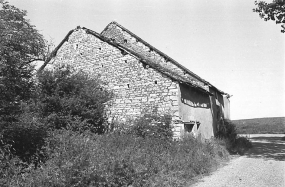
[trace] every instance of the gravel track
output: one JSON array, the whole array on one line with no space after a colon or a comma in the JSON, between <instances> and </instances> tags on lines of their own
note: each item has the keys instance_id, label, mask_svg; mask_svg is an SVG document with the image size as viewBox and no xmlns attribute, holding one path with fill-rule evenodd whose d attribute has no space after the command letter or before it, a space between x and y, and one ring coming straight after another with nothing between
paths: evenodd
<instances>
[{"instance_id":1,"label":"gravel track","mask_svg":"<svg viewBox=\"0 0 285 187\"><path fill-rule=\"evenodd\" d=\"M251 135L250 138L252 140L254 148L247 153L243 156L239 157L235 157L225 166L221 168L214 172L209 176L204 177L201 181L191 186L194 187L285 187L285 142L280 139L285 136L285 135Z\"/></svg>"}]
</instances>

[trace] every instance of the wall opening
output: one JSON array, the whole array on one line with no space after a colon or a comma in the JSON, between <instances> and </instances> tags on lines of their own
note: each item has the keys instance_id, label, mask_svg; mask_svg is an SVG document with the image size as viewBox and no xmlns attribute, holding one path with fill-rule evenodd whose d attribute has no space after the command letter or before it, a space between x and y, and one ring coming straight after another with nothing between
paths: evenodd
<instances>
[{"instance_id":1,"label":"wall opening","mask_svg":"<svg viewBox=\"0 0 285 187\"><path fill-rule=\"evenodd\" d=\"M127 85L128 89L130 86L128 83Z\"/></svg>"},{"instance_id":2,"label":"wall opening","mask_svg":"<svg viewBox=\"0 0 285 187\"><path fill-rule=\"evenodd\" d=\"M121 54L124 56L128 54L126 51L122 50L121 49Z\"/></svg>"},{"instance_id":3,"label":"wall opening","mask_svg":"<svg viewBox=\"0 0 285 187\"><path fill-rule=\"evenodd\" d=\"M157 81L154 81L155 84L157 84Z\"/></svg>"},{"instance_id":4,"label":"wall opening","mask_svg":"<svg viewBox=\"0 0 285 187\"><path fill-rule=\"evenodd\" d=\"M184 123L184 131L189 133L192 132L193 128L195 124L193 123Z\"/></svg>"},{"instance_id":5,"label":"wall opening","mask_svg":"<svg viewBox=\"0 0 285 187\"><path fill-rule=\"evenodd\" d=\"M196 122L197 126L197 131L199 128L201 123L198 121Z\"/></svg>"}]
</instances>

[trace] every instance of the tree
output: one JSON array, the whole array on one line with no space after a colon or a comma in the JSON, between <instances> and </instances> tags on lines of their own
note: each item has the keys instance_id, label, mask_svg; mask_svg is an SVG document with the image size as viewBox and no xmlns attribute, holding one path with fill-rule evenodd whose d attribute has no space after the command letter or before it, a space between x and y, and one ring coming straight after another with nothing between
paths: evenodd
<instances>
[{"instance_id":1,"label":"tree","mask_svg":"<svg viewBox=\"0 0 285 187\"><path fill-rule=\"evenodd\" d=\"M261 18L262 19L265 21L271 20L276 22L276 24L282 24L281 27L282 28L281 31L283 34L285 31L285 0L273 0L273 2L271 3L267 3L263 1L255 1L255 5L257 5L257 8L253 9L253 12L257 12Z\"/></svg>"},{"instance_id":2,"label":"tree","mask_svg":"<svg viewBox=\"0 0 285 187\"><path fill-rule=\"evenodd\" d=\"M35 104L33 108L39 113L38 118L42 119L43 123L52 130L55 129L70 129L74 131L83 131L88 130L94 133L100 134L105 132L106 123L105 106L106 102L110 101L112 97L112 93L104 88L102 85L103 84L99 79L91 78L84 72L77 72L68 66L61 66L51 70L43 70L38 76L37 95Z\"/></svg>"},{"instance_id":3,"label":"tree","mask_svg":"<svg viewBox=\"0 0 285 187\"><path fill-rule=\"evenodd\" d=\"M13 121L16 119L12 115L19 113L19 103L30 98L33 86L32 75L33 69L32 62L38 60L44 60L45 56L45 42L42 35L35 29L35 26L30 24L28 19L26 19L27 12L19 9L5 1L0 1L0 72L0 121Z\"/></svg>"}]
</instances>

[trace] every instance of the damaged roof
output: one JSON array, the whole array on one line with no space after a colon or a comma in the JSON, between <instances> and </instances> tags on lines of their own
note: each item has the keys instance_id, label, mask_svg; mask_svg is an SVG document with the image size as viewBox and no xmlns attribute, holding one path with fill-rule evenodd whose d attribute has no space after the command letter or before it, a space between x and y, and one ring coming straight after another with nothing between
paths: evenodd
<instances>
[{"instance_id":1,"label":"damaged roof","mask_svg":"<svg viewBox=\"0 0 285 187\"><path fill-rule=\"evenodd\" d=\"M60 48L69 38L71 34L79 29L84 29L87 34L90 34L111 45L117 48L123 52L121 53L129 54L133 56L138 59L142 63L156 70L172 79L195 88L200 91L209 95L214 95L210 93L206 87L208 86L213 88L222 94L229 96L230 95L219 90L208 82L204 80L174 60L158 50L140 38L123 27L115 22L111 22L100 34L92 30L88 29L84 27L82 28L79 26L75 29L71 30L54 50L53 50L44 63L39 69L38 72L41 72L50 61L56 56L57 52ZM124 45L116 40L112 38L104 36L104 32L106 32L106 30L111 24L115 24L128 33L134 37L139 41L150 48L173 64L178 67L186 73L190 75L195 78L195 79L184 76L172 70L152 61L153 60L135 50L129 47ZM203 82L206 86L201 85L197 80Z\"/></svg>"}]
</instances>

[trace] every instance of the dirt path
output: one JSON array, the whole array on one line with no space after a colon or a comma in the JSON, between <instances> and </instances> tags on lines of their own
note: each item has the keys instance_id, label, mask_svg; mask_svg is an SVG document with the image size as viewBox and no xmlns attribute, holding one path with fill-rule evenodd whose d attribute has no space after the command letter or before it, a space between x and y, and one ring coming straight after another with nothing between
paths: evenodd
<instances>
[{"instance_id":1,"label":"dirt path","mask_svg":"<svg viewBox=\"0 0 285 187\"><path fill-rule=\"evenodd\" d=\"M193 185L193 187L285 187L285 142L280 139L285 136L285 135L251 135L250 137L253 143L254 148L245 155L240 157L237 157L233 159L225 166L221 168L209 176L204 177L201 181Z\"/></svg>"}]
</instances>

